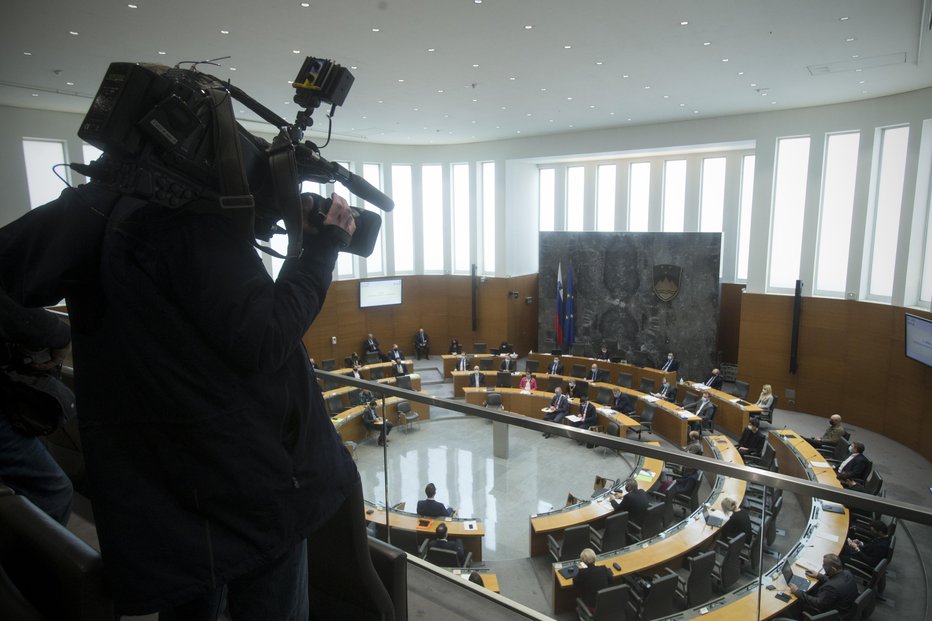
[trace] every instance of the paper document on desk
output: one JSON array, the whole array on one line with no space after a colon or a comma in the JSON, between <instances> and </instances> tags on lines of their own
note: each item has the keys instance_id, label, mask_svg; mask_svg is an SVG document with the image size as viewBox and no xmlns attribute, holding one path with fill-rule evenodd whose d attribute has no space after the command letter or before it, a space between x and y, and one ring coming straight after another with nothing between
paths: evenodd
<instances>
[{"instance_id":1,"label":"paper document on desk","mask_svg":"<svg viewBox=\"0 0 932 621\"><path fill-rule=\"evenodd\" d=\"M820 468L829 468L832 466L828 463L823 461L810 461L810 465L813 467Z\"/></svg>"},{"instance_id":2,"label":"paper document on desk","mask_svg":"<svg viewBox=\"0 0 932 621\"><path fill-rule=\"evenodd\" d=\"M565 417L567 421L568 420L575 423L575 422L579 422L583 420L582 416L576 415L570 415Z\"/></svg>"},{"instance_id":3,"label":"paper document on desk","mask_svg":"<svg viewBox=\"0 0 932 621\"><path fill-rule=\"evenodd\" d=\"M682 419L686 419L690 418L695 415L693 413L686 410L680 410L676 412Z\"/></svg>"},{"instance_id":4,"label":"paper document on desk","mask_svg":"<svg viewBox=\"0 0 932 621\"><path fill-rule=\"evenodd\" d=\"M641 469L635 477L636 480L642 482L651 482L654 478L654 473L650 471Z\"/></svg>"},{"instance_id":5,"label":"paper document on desk","mask_svg":"<svg viewBox=\"0 0 932 621\"><path fill-rule=\"evenodd\" d=\"M524 395L528 395L531 394L531 391L527 390L522 390L521 389L520 394Z\"/></svg>"},{"instance_id":6,"label":"paper document on desk","mask_svg":"<svg viewBox=\"0 0 932 621\"><path fill-rule=\"evenodd\" d=\"M796 558L795 564L805 569L813 572L818 573L822 571L822 567L821 562L816 563L808 559L802 558Z\"/></svg>"},{"instance_id":7,"label":"paper document on desk","mask_svg":"<svg viewBox=\"0 0 932 621\"><path fill-rule=\"evenodd\" d=\"M644 401L645 401L649 403L653 403L659 400L657 399L659 398L652 396L654 395L645 395L641 397L640 398Z\"/></svg>"},{"instance_id":8,"label":"paper document on desk","mask_svg":"<svg viewBox=\"0 0 932 621\"><path fill-rule=\"evenodd\" d=\"M607 416L615 415L615 411L608 407L600 407L596 409L598 412Z\"/></svg>"},{"instance_id":9,"label":"paper document on desk","mask_svg":"<svg viewBox=\"0 0 932 621\"><path fill-rule=\"evenodd\" d=\"M477 530L477 522L474 520L470 520L463 522L463 524L464 530L469 531L473 531Z\"/></svg>"},{"instance_id":10,"label":"paper document on desk","mask_svg":"<svg viewBox=\"0 0 932 621\"><path fill-rule=\"evenodd\" d=\"M839 541L839 537L836 535L825 533L820 532L816 535L829 541L837 543Z\"/></svg>"},{"instance_id":11,"label":"paper document on desk","mask_svg":"<svg viewBox=\"0 0 932 621\"><path fill-rule=\"evenodd\" d=\"M693 383L693 388L697 389L700 391L704 391L709 389L710 388L706 385L702 383Z\"/></svg>"}]
</instances>

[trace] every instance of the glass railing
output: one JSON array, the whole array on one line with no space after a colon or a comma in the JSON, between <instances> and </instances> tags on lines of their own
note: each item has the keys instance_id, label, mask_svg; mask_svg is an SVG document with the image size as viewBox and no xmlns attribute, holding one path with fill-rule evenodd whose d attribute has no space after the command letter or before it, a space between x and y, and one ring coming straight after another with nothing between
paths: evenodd
<instances>
[{"instance_id":1,"label":"glass railing","mask_svg":"<svg viewBox=\"0 0 932 621\"><path fill-rule=\"evenodd\" d=\"M551 423L534 415L539 407L515 414L501 408L494 388L468 398L476 404L424 394L417 374L408 375L411 389L397 387L397 378L373 382L318 371L337 430L359 462L371 533L421 559L441 523L472 559L472 568L446 568L412 559L442 578L463 585L474 570L486 588L469 585L477 596L529 618L548 618L572 611L577 605L573 577L580 567L579 552L535 562L551 562L552 586L551 605L531 608L512 599L491 593L508 579L497 570L514 568L500 559L522 554L533 559L547 559L554 541L565 544L573 527L585 526L608 542L607 521L628 478L650 494L662 522L657 529L641 527L637 541L623 535L621 543L597 551L596 563L609 568L613 584L628 584L631 601L644 596L643 606L658 606L651 618L686 619L707 615L749 619L773 618L789 610L795 599L786 578L815 582L805 575L823 572L823 555L843 552L851 528L860 540L869 537L871 520L881 516L910 558L920 563L931 539L932 509L843 488L826 458L794 431L770 428L765 462L772 456L777 470L746 465L729 440L712 432L704 436L703 456L605 433ZM596 480L591 496L570 495L565 503L553 499L566 493L544 488L546 463L530 463L524 446L545 441L544 433L577 441L580 470L567 475ZM885 619L883 605L886 566L847 564L869 590L856 605L875 609L874 619ZM732 498L751 515L752 541L718 541L725 498ZM700 470L705 480L694 495L675 496L658 492L672 473ZM499 494L509 494L509 488L531 498L550 498L530 503L525 514L504 515L493 507ZM454 514L424 516L416 504L424 495L425 478L438 485L438 497ZM377 416L393 425L382 447L378 425L365 425L363 398L371 395ZM701 579L690 580L690 568L707 550L713 552L711 589ZM923 606L928 587L911 595L915 610ZM515 530L506 520L520 521L528 536L520 542ZM677 583L662 604L649 598ZM482 499L458 490L486 489ZM794 507L792 518L780 517L784 504ZM561 450L575 450L572 441ZM679 569L672 579L668 567ZM444 434L432 432L443 424ZM587 534L585 547L593 547Z\"/></svg>"}]
</instances>

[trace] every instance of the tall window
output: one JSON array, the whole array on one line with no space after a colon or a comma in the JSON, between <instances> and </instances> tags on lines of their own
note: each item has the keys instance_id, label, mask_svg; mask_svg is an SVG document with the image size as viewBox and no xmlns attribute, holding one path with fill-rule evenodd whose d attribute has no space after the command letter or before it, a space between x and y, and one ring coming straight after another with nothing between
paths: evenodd
<instances>
[{"instance_id":1,"label":"tall window","mask_svg":"<svg viewBox=\"0 0 932 621\"><path fill-rule=\"evenodd\" d=\"M597 171L596 221L596 230L604 232L614 231L615 211L616 171L616 164L598 166Z\"/></svg>"},{"instance_id":2,"label":"tall window","mask_svg":"<svg viewBox=\"0 0 932 621\"><path fill-rule=\"evenodd\" d=\"M469 273L471 268L471 260L470 249L471 245L470 218L470 177L468 164L453 164L452 169L452 196L453 228L452 232L453 246L453 269L455 273Z\"/></svg>"},{"instance_id":3,"label":"tall window","mask_svg":"<svg viewBox=\"0 0 932 621\"><path fill-rule=\"evenodd\" d=\"M355 264L354 255L344 252L339 252L337 260L336 269L338 278L353 278L355 275ZM354 195L340 182L334 183L334 192L345 198L350 206L357 206L360 200ZM352 167L349 162L336 162L348 170Z\"/></svg>"},{"instance_id":4,"label":"tall window","mask_svg":"<svg viewBox=\"0 0 932 621\"><path fill-rule=\"evenodd\" d=\"M53 166L66 162L64 142L53 140L41 140L23 139L23 148L26 167L27 185L32 209L58 198L65 186L59 178L53 173ZM67 175L67 171L59 174Z\"/></svg>"},{"instance_id":5,"label":"tall window","mask_svg":"<svg viewBox=\"0 0 932 621\"><path fill-rule=\"evenodd\" d=\"M391 169L392 181L392 196L396 205L393 211L393 241L395 263L394 267L395 273L414 272L413 206L412 170L410 165L392 165Z\"/></svg>"},{"instance_id":6,"label":"tall window","mask_svg":"<svg viewBox=\"0 0 932 621\"><path fill-rule=\"evenodd\" d=\"M799 276L801 252L803 221L808 173L808 160L810 137L785 138L778 140L771 237L769 287L779 289L793 289Z\"/></svg>"},{"instance_id":7,"label":"tall window","mask_svg":"<svg viewBox=\"0 0 932 621\"><path fill-rule=\"evenodd\" d=\"M884 128L881 133L879 166L874 196L873 215L873 234L870 258L869 297L887 299L892 297L897 244L905 171L909 127Z\"/></svg>"},{"instance_id":8,"label":"tall window","mask_svg":"<svg viewBox=\"0 0 932 621\"><path fill-rule=\"evenodd\" d=\"M725 188L726 158L722 157L715 158L703 158L702 163L700 218L700 232L722 232Z\"/></svg>"},{"instance_id":9,"label":"tall window","mask_svg":"<svg viewBox=\"0 0 932 621\"><path fill-rule=\"evenodd\" d=\"M853 213L860 132L828 135L826 146L816 264L815 288L816 292L845 295L850 237Z\"/></svg>"},{"instance_id":10,"label":"tall window","mask_svg":"<svg viewBox=\"0 0 932 621\"><path fill-rule=\"evenodd\" d=\"M421 172L422 188L422 207L424 272L442 272L444 268L443 196L443 184L442 180L443 170L441 165L424 165Z\"/></svg>"},{"instance_id":11,"label":"tall window","mask_svg":"<svg viewBox=\"0 0 932 621\"><path fill-rule=\"evenodd\" d=\"M923 255L922 276L920 294L920 300L927 303L932 301L932 192L930 192L930 199L928 207L926 222L926 237Z\"/></svg>"},{"instance_id":12,"label":"tall window","mask_svg":"<svg viewBox=\"0 0 932 621\"><path fill-rule=\"evenodd\" d=\"M751 217L752 213L755 161L755 155L747 155L742 158L741 183L740 195L737 268L737 278L741 280L748 280L748 270L750 243Z\"/></svg>"},{"instance_id":13,"label":"tall window","mask_svg":"<svg viewBox=\"0 0 932 621\"><path fill-rule=\"evenodd\" d=\"M555 219L555 170L551 168L539 169L539 231L553 231Z\"/></svg>"},{"instance_id":14,"label":"tall window","mask_svg":"<svg viewBox=\"0 0 932 621\"><path fill-rule=\"evenodd\" d=\"M584 231L584 226L585 172L585 168L581 166L567 167L566 200L566 231Z\"/></svg>"},{"instance_id":15,"label":"tall window","mask_svg":"<svg viewBox=\"0 0 932 621\"><path fill-rule=\"evenodd\" d=\"M628 230L632 232L647 232L649 225L649 209L651 162L638 162L630 164L629 191L629 217Z\"/></svg>"},{"instance_id":16,"label":"tall window","mask_svg":"<svg viewBox=\"0 0 932 621\"><path fill-rule=\"evenodd\" d=\"M371 254L366 260L366 271L368 275L374 275L384 273L383 252L383 238L384 224L380 231ZM381 165L377 164L363 164L363 178L377 189L382 190L383 186L381 171ZM371 211L376 211L384 219L384 213L379 210L367 202L364 202L364 208Z\"/></svg>"},{"instance_id":17,"label":"tall window","mask_svg":"<svg viewBox=\"0 0 932 621\"><path fill-rule=\"evenodd\" d=\"M667 232L683 232L685 220L686 184L687 161L683 159L677 160L668 160L664 162L663 189L663 216L662 231Z\"/></svg>"},{"instance_id":18,"label":"tall window","mask_svg":"<svg viewBox=\"0 0 932 621\"><path fill-rule=\"evenodd\" d=\"M481 207L482 217L483 263L483 273L494 273L496 268L496 257L495 246L496 232L495 228L496 208L495 196L496 192L495 167L495 162L483 162L481 166L481 191L482 203Z\"/></svg>"}]
</instances>

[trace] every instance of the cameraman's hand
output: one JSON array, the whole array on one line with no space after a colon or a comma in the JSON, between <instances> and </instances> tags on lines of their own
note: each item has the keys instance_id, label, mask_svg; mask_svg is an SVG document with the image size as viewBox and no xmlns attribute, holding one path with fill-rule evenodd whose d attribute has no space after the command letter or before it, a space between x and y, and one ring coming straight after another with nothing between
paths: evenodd
<instances>
[{"instance_id":1,"label":"cameraman's hand","mask_svg":"<svg viewBox=\"0 0 932 621\"><path fill-rule=\"evenodd\" d=\"M36 363L31 365L34 369L44 371L60 367L71 352L71 342L61 348L50 350L50 359L41 363Z\"/></svg>"},{"instance_id":2,"label":"cameraman's hand","mask_svg":"<svg viewBox=\"0 0 932 621\"><path fill-rule=\"evenodd\" d=\"M348 205L345 199L334 192L331 196L332 203L323 224L335 226L343 230L351 236L353 235L356 229L356 224Z\"/></svg>"}]
</instances>

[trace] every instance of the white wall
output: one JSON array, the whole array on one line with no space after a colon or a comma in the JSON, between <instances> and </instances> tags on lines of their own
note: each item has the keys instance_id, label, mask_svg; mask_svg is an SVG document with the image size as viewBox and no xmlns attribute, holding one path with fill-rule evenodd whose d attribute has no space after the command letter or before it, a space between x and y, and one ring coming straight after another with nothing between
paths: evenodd
<instances>
[{"instance_id":1,"label":"white wall","mask_svg":"<svg viewBox=\"0 0 932 621\"><path fill-rule=\"evenodd\" d=\"M604 159L641 151L672 150L703 145L755 144L757 153L748 290L762 293L765 289L767 268L774 153L779 136L813 135L813 149L822 144L825 133L849 130L862 130L862 149L877 127L909 123L911 135L901 226L905 239L897 249L897 291L892 302L903 304L905 292L916 287L906 282L916 269L915 242L910 249L910 233L924 226L928 200L921 184L928 184L929 172L918 168L928 166L929 156L920 157L919 137L924 121L932 116L932 88L898 95L827 106L670 123L616 128L461 145L412 147L335 141L322 152L328 160L350 161L357 172L365 163L445 164L494 160L497 166L498 196L505 213L499 217L496 247L497 275L518 275L537 271L536 228L530 235L530 223L537 223L537 193L536 170L538 163L583 159ZM0 156L6 164L0 172L6 199L0 207L0 225L29 210L21 142L23 137L67 139L71 160L81 161L80 142L76 134L82 115L0 107ZM855 294L860 281L864 226L856 222L852 234L849 288ZM801 275L812 274L813 252L804 252ZM819 207L807 200L807 223L816 220L810 214ZM812 153L810 161L820 160L822 153ZM866 191L858 190L862 201L866 201ZM819 192L809 192L816 204ZM805 240L813 239L811 230L806 232Z\"/></svg>"}]
</instances>

